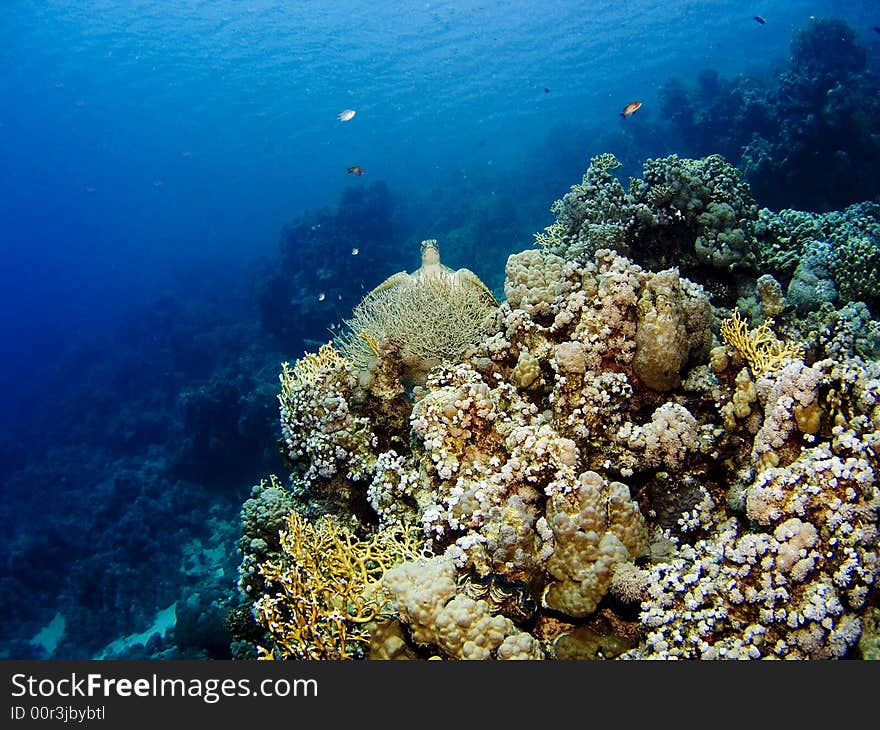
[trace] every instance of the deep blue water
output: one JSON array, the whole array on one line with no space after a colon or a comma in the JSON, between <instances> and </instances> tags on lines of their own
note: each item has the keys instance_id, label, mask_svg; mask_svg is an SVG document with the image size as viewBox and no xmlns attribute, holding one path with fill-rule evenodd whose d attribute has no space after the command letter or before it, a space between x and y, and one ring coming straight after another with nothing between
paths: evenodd
<instances>
[{"instance_id":1,"label":"deep blue water","mask_svg":"<svg viewBox=\"0 0 880 730\"><path fill-rule=\"evenodd\" d=\"M117 626L70 645L69 654L90 651L117 635L144 630L143 619L168 604L170 586L109 598L94 565L86 570L94 584L77 597L48 564L94 539L106 565L173 543L156 536L117 551L114 529L137 529L129 505L118 504L81 534L56 515L109 496L126 503L129 494L107 485L110 475L140 465L132 481L152 486L136 493L141 515L156 506L155 529L181 510L204 522L202 494L167 505L167 489L191 482L211 493L211 481L195 458L188 470L167 470L162 403L180 420L180 385L200 388L216 369L245 355L227 348L235 326L258 342L248 302L265 266L272 267L283 226L317 209L335 209L346 188L384 182L397 207L394 222L404 241L447 235L489 210L481 229L499 252L522 249L550 219L548 208L584 171L590 155L610 150L631 161L675 151L674 143L652 131L661 117L658 88L675 75L691 80L702 67L724 74L772 74L787 61L793 33L813 16L845 18L875 64L880 53L877 2L803 1L744 3L737 0L662 2L658 0L405 2L226 0L123 2L119 0L9 1L0 18L0 429L7 447L0 476L8 493L1 536L13 544L4 563L16 582L13 603L57 594L100 617L129 600ZM102 414L143 403L144 390L151 392L149 427L139 422L126 437L101 431ZM273 344L272 355L252 362L270 384L280 357L295 358L309 341L326 339L323 326ZM327 285L374 284L390 272L415 266L413 249L375 255L377 270L357 268L361 280ZM240 488L224 486L227 509L211 519L227 519L265 463L242 467ZM47 606L18 614L24 640L56 613ZM481 244L456 247L450 264L480 269ZM622 121L618 112L633 98L644 101L640 113ZM189 325L211 323L204 342L193 342ZM39 564L30 587L22 559ZM358 113L349 123L335 119L347 107ZM346 173L352 164L367 171L361 178ZM314 257L301 263L314 271L321 263ZM152 570L160 571L167 556L157 556Z\"/></svg>"},{"instance_id":2,"label":"deep blue water","mask_svg":"<svg viewBox=\"0 0 880 730\"><path fill-rule=\"evenodd\" d=\"M618 125L617 112L630 98L644 98L648 117L658 84L674 73L710 66L729 74L785 58L792 31L810 15L843 15L866 37L877 18L871 2L780 2L751 7L738 2L383 2L124 2L86 0L82 2L11 2L0 20L0 164L0 229L4 264L0 283L4 349L4 401L27 374L67 344L108 324L130 303L143 303L172 285L179 270L234 267L274 245L280 225L300 210L334 202L349 180L345 168L356 163L397 190L414 191L436 180L455 181L470 174L499 187L530 172L521 166L524 149L561 122L578 121L601 133ZM335 114L348 106L359 112L352 124L337 124ZM758 10L769 18L763 27L751 20Z\"/></svg>"}]
</instances>

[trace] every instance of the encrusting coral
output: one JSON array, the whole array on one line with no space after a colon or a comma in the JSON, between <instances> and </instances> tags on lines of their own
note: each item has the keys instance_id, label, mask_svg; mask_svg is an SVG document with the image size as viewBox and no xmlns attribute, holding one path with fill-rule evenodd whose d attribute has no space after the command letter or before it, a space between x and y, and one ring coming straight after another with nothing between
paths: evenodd
<instances>
[{"instance_id":1,"label":"encrusting coral","mask_svg":"<svg viewBox=\"0 0 880 730\"><path fill-rule=\"evenodd\" d=\"M466 315L481 324L455 346L413 369L410 353L427 354L413 330L352 329L341 354L327 346L282 373L282 448L293 470L286 490L276 478L255 493L248 515L242 585L276 656L313 656L530 659L570 656L600 630L606 650L630 658L807 658L851 656L856 650L863 612L876 601L880 449L880 365L861 356L871 345L847 329L836 338L829 328L873 323L866 308L826 309L798 322L778 280L750 270L755 214L747 189L721 160L684 161L674 157L646 163L646 179L626 191L613 179L614 157L597 158L582 183L556 206L557 222L536 238L543 246L508 257L504 301ZM626 256L648 240L658 243L656 262L684 246L684 259L737 272L740 299L760 318L751 328L737 309L711 303L710 293L675 267L646 268ZM263 548L253 517L264 512L270 490L274 503L325 521L311 524L289 516L281 537ZM313 549L363 556L348 564L349 591L340 597ZM397 278L377 293L397 297L423 279ZM302 592L312 595L311 619L298 624ZM329 544L322 530L351 536ZM364 362L351 353L354 341L363 342ZM269 509L265 518L278 530L278 513Z\"/></svg>"}]
</instances>

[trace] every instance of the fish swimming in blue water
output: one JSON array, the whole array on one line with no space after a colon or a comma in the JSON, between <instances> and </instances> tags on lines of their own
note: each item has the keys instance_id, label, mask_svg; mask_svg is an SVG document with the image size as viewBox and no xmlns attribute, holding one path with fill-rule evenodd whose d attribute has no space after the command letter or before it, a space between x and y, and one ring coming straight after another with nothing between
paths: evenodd
<instances>
[{"instance_id":1,"label":"fish swimming in blue water","mask_svg":"<svg viewBox=\"0 0 880 730\"><path fill-rule=\"evenodd\" d=\"M760 15L756 15L755 17L754 15L754 20L758 23L762 25L766 24L766 20L761 16Z\"/></svg>"},{"instance_id":2,"label":"fish swimming in blue water","mask_svg":"<svg viewBox=\"0 0 880 730\"><path fill-rule=\"evenodd\" d=\"M624 107L623 111L620 114L621 117L626 118L634 113L640 109L642 105L642 101L632 101Z\"/></svg>"}]
</instances>

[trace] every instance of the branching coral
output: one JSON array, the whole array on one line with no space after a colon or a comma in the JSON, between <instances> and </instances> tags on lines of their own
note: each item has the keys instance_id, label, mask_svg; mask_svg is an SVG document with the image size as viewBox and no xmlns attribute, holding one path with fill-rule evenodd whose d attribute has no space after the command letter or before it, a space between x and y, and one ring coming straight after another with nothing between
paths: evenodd
<instances>
[{"instance_id":1,"label":"branching coral","mask_svg":"<svg viewBox=\"0 0 880 730\"><path fill-rule=\"evenodd\" d=\"M279 397L281 401L290 396L290 389L292 385L311 385L316 382L321 372L325 370L335 370L343 367L348 363L333 346L331 342L320 346L318 353L307 353L295 362L292 369L287 362L282 363L282 373L280 377L282 385L282 392Z\"/></svg>"},{"instance_id":2,"label":"branching coral","mask_svg":"<svg viewBox=\"0 0 880 730\"><path fill-rule=\"evenodd\" d=\"M731 287L731 271L737 279L753 268L758 211L747 186L736 169L717 155L696 159L681 158L676 155L645 161L642 178L631 178L626 189L612 173L621 165L613 155L605 154L592 159L583 181L551 206L557 221L536 238L545 252L583 263L590 261L599 250L608 249L631 257L637 263L656 270L674 266L687 276L698 270L706 286L726 293Z\"/></svg>"},{"instance_id":3,"label":"branching coral","mask_svg":"<svg viewBox=\"0 0 880 730\"><path fill-rule=\"evenodd\" d=\"M767 319L756 328L750 329L747 322L740 316L738 309L735 309L731 317L721 322L720 333L723 340L745 359L755 377L759 377L769 371L781 367L787 360L803 357L802 349L796 344L781 341L772 332L773 319Z\"/></svg>"},{"instance_id":4,"label":"branching coral","mask_svg":"<svg viewBox=\"0 0 880 730\"><path fill-rule=\"evenodd\" d=\"M671 239L682 253L688 253L675 238L683 234L692 240L697 261L722 269L751 265L750 257L754 239L754 223L757 218L757 207L738 171L717 154L698 159L687 159L672 155L666 158L650 159L645 162L643 179L633 179L628 190L634 202L636 224L631 224L632 235L656 249L655 254L663 256L670 254L669 243Z\"/></svg>"},{"instance_id":5,"label":"branching coral","mask_svg":"<svg viewBox=\"0 0 880 730\"><path fill-rule=\"evenodd\" d=\"M873 237L853 235L835 249L833 268L835 272L840 294L844 301L868 301L875 305L880 297L880 214L877 214Z\"/></svg>"},{"instance_id":6,"label":"branching coral","mask_svg":"<svg viewBox=\"0 0 880 730\"><path fill-rule=\"evenodd\" d=\"M743 532L731 518L708 538L680 548L673 558L652 567L641 617L648 630L646 646L631 655L643 658L831 658L843 656L858 640L861 626L856 612L862 608L880 570L877 553L879 496L875 481L876 456L871 461L852 455L850 446L841 439L836 445L808 450L788 469L771 468L761 473L748 490L747 515L768 531Z\"/></svg>"},{"instance_id":7,"label":"branching coral","mask_svg":"<svg viewBox=\"0 0 880 730\"><path fill-rule=\"evenodd\" d=\"M550 252L564 244L563 238L566 232L565 225L560 221L556 221L549 226L545 227L544 232L534 234L535 243L543 249Z\"/></svg>"},{"instance_id":8,"label":"branching coral","mask_svg":"<svg viewBox=\"0 0 880 730\"><path fill-rule=\"evenodd\" d=\"M351 402L357 383L356 377L347 361L337 355L329 345L325 345L319 355L307 355L291 368L285 363L280 377L281 389L279 396L282 437L287 459L300 469L305 479L310 480L317 478L330 479L340 474L351 479L363 479L369 475L374 457L372 451L376 438L369 419L352 411Z\"/></svg>"},{"instance_id":9,"label":"branching coral","mask_svg":"<svg viewBox=\"0 0 880 730\"><path fill-rule=\"evenodd\" d=\"M777 213L762 210L757 249L758 257L766 267L788 279L788 297L801 312L815 311L823 302L841 302L862 301L875 308L880 301L880 203L864 202L849 206L844 210L818 214L788 210Z\"/></svg>"},{"instance_id":10,"label":"branching coral","mask_svg":"<svg viewBox=\"0 0 880 730\"><path fill-rule=\"evenodd\" d=\"M613 175L613 171L620 167L620 162L611 154L605 153L591 159L589 166L580 184L572 186L570 192L554 203L551 209L557 219L546 231L546 235L536 233L536 240L546 252L561 255L571 259L588 260L598 249L607 248L626 253L625 226L631 214L631 202L621 184Z\"/></svg>"},{"instance_id":11,"label":"branching coral","mask_svg":"<svg viewBox=\"0 0 880 730\"><path fill-rule=\"evenodd\" d=\"M387 595L380 586L380 578L395 564L420 555L420 530L401 526L386 527L366 540L359 539L328 516L315 525L294 511L287 517L286 528L280 535L281 560L268 560L259 566L259 571L268 588L254 604L254 616L272 639L272 649L263 651L284 659L361 659L370 634L369 623L390 613Z\"/></svg>"}]
</instances>

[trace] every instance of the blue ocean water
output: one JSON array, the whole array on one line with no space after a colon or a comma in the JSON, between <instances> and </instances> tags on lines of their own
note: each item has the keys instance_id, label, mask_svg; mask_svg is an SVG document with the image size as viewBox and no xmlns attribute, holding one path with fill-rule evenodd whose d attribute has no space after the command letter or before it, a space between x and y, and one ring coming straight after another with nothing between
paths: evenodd
<instances>
[{"instance_id":1,"label":"blue ocean water","mask_svg":"<svg viewBox=\"0 0 880 730\"><path fill-rule=\"evenodd\" d=\"M271 437L233 464L217 461L241 433L264 435L241 424L273 418L277 364L325 337L342 308L321 315L317 301L348 303L392 272L416 267L419 239L450 239L449 264L472 268L498 289L506 254L532 245L532 234L550 223L549 205L579 179L592 155L613 150L637 176L641 160L680 151L677 139L657 132L664 120L660 88L674 76L692 81L703 67L725 75L773 76L788 61L793 34L813 18L844 18L876 68L880 53L880 13L875 2L800 0L746 4L736 1L389 1L157 0L133 3L116 0L11 0L0 19L0 423L3 466L4 615L6 656L41 655L47 644L30 640L60 615L68 626L54 656L93 656L116 638L142 631L182 594L187 578L226 568L226 587L234 584L234 567L206 559L235 544L237 508L252 482L274 464ZM279 265L279 239L295 220L326 228L345 195L375 194L382 183L394 208L370 239L315 244L298 260L294 244ZM314 277L305 314L285 289L274 300L266 291L272 275L297 268ZM332 278L333 259L357 249L345 281ZM244 393L255 394L226 425L218 414ZM193 428L203 428L184 456L176 450ZM637 114L623 120L622 107L636 99L644 104ZM373 210L359 198L353 226ZM344 108L357 111L351 122L336 120ZM252 370L229 373L245 361Z\"/></svg>"}]
</instances>

